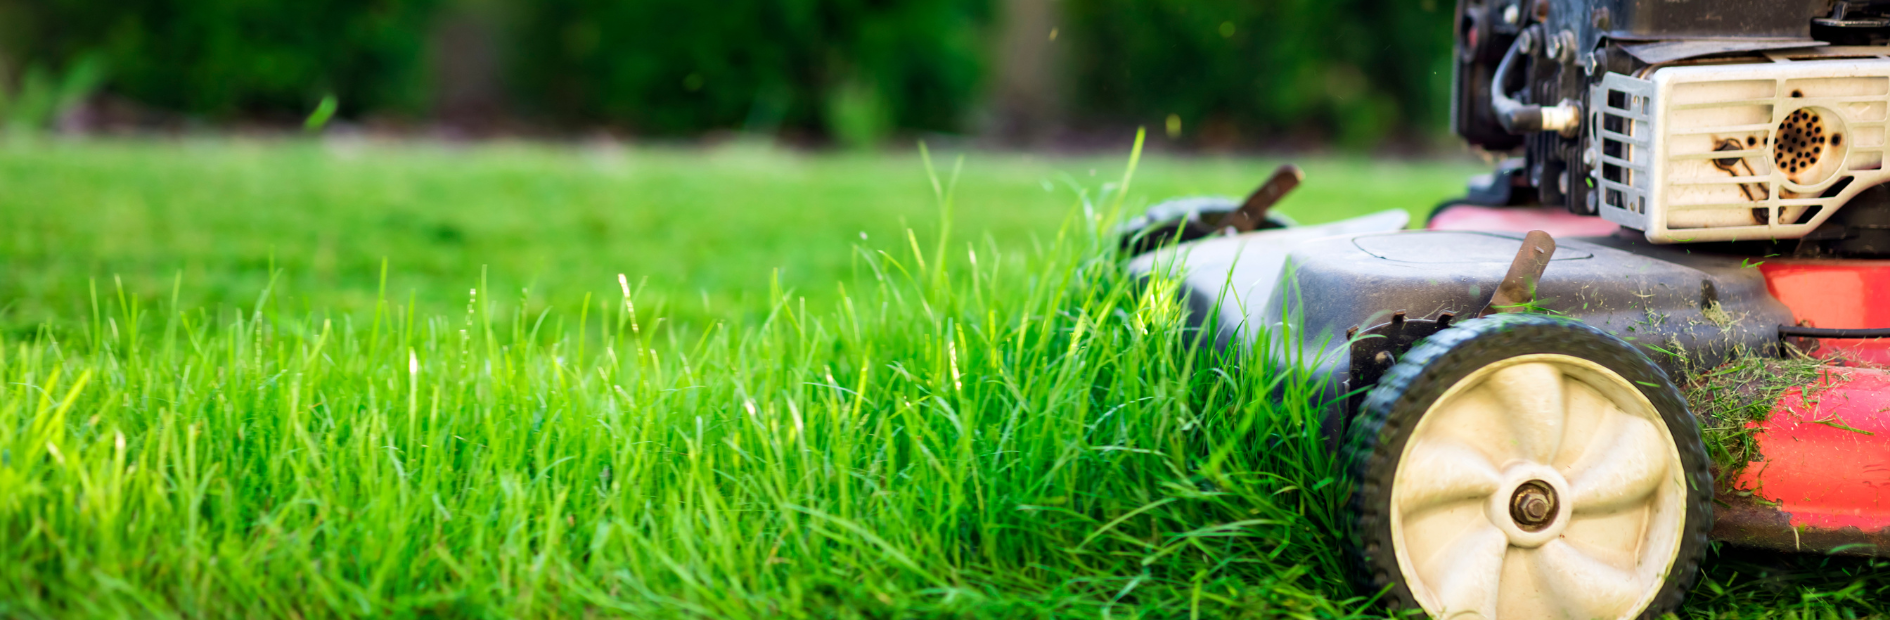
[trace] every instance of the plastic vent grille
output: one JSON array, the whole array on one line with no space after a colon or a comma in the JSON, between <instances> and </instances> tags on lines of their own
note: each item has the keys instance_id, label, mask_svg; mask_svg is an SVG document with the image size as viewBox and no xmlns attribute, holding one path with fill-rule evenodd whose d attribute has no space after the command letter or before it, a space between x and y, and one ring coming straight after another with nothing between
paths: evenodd
<instances>
[{"instance_id":1,"label":"plastic vent grille","mask_svg":"<svg viewBox=\"0 0 1890 620\"><path fill-rule=\"evenodd\" d=\"M1647 185L1651 183L1652 125L1654 83L1618 74L1607 74L1595 88L1590 100L1597 109L1592 113L1589 126L1592 132L1590 157L1595 163L1593 171L1599 214L1605 219L1635 229L1646 230Z\"/></svg>"},{"instance_id":2,"label":"plastic vent grille","mask_svg":"<svg viewBox=\"0 0 1890 620\"><path fill-rule=\"evenodd\" d=\"M1798 238L1810 232L1859 191L1890 179L1883 169L1886 122L1890 117L1890 59L1885 48L1826 48L1809 57L1772 54L1770 61L1664 67L1644 80L1610 73L1591 91L1593 178L1599 196L1598 213L1610 221L1644 231L1649 239L1660 243Z\"/></svg>"}]
</instances>

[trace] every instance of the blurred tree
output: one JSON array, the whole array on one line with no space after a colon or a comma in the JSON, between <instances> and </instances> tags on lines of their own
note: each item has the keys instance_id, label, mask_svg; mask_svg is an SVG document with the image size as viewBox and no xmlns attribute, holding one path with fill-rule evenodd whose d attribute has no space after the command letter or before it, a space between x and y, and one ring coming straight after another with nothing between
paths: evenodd
<instances>
[{"instance_id":1,"label":"blurred tree","mask_svg":"<svg viewBox=\"0 0 1890 620\"><path fill-rule=\"evenodd\" d=\"M509 111L505 76L505 24L510 21L513 6L503 0L446 0L433 20L428 56L430 114L438 122L459 131L480 132L496 128Z\"/></svg>"},{"instance_id":2,"label":"blurred tree","mask_svg":"<svg viewBox=\"0 0 1890 620\"><path fill-rule=\"evenodd\" d=\"M1066 45L1057 41L1061 33L1058 0L1003 0L1003 15L1000 20L997 52L1000 58L990 96L995 113L990 130L1002 140L1015 144L1027 144L1040 141L1054 134L1064 123L1068 76L1065 71Z\"/></svg>"}]
</instances>

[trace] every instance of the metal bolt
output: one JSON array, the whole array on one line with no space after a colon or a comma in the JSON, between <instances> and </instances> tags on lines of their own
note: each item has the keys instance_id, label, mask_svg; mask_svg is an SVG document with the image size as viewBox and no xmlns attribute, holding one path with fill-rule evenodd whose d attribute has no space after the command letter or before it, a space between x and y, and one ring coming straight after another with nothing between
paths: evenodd
<instances>
[{"instance_id":1,"label":"metal bolt","mask_svg":"<svg viewBox=\"0 0 1890 620\"><path fill-rule=\"evenodd\" d=\"M1533 495L1525 499L1521 507L1525 517L1533 521L1539 521L1545 519L1548 515L1548 511L1550 504L1546 498Z\"/></svg>"},{"instance_id":2,"label":"metal bolt","mask_svg":"<svg viewBox=\"0 0 1890 620\"><path fill-rule=\"evenodd\" d=\"M1564 63L1573 61L1577 44L1575 34L1567 29L1547 37L1546 53L1550 58Z\"/></svg>"},{"instance_id":3,"label":"metal bolt","mask_svg":"<svg viewBox=\"0 0 1890 620\"><path fill-rule=\"evenodd\" d=\"M1558 499L1553 489L1540 480L1533 480L1520 485L1513 495L1510 504L1510 515L1518 527L1526 531L1539 531L1547 527L1553 519L1558 509Z\"/></svg>"}]
</instances>

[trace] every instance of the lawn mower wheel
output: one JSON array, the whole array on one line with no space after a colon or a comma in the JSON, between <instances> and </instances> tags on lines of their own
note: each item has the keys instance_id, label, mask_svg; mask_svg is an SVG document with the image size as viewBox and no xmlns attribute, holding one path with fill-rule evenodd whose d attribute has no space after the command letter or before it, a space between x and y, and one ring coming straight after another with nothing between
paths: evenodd
<instances>
[{"instance_id":1,"label":"lawn mower wheel","mask_svg":"<svg viewBox=\"0 0 1890 620\"><path fill-rule=\"evenodd\" d=\"M1654 618L1676 608L1696 578L1712 520L1713 485L1697 424L1665 373L1635 348L1611 335L1573 320L1534 314L1505 314L1464 322L1431 336L1400 358L1369 393L1350 429L1345 452L1356 484L1352 499L1352 556L1360 585L1395 609L1421 609L1437 619L1472 613L1487 618Z\"/></svg>"}]
</instances>

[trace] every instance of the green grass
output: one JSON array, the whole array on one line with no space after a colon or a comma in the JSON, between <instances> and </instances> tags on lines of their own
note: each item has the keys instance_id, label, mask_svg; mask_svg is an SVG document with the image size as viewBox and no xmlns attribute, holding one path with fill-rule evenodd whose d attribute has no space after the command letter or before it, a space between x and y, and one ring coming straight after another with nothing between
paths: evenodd
<instances>
[{"instance_id":1,"label":"green grass","mask_svg":"<svg viewBox=\"0 0 1890 620\"><path fill-rule=\"evenodd\" d=\"M388 295L403 306L412 294L422 316L461 312L484 267L492 292L509 303L531 288L529 307L574 311L589 293L599 303L615 293L620 272L669 318L698 324L735 317L752 322L765 313L773 279L822 310L831 309L839 284L862 273L853 246L900 250L909 228L930 245L939 220L931 183L916 154L803 157L753 148L624 150L600 148L558 149L519 145L466 148L189 141L156 143L52 144L0 151L0 328L16 335L33 333L43 322L75 330L88 315L87 280L122 277L128 292L148 305L170 301L179 274L182 307L250 306L278 267L284 304L296 311L371 312L385 259ZM993 243L1010 253L1048 244L1081 190L1094 196L1122 170L1123 155L1055 159L1005 154L972 154L965 159L955 217L958 243ZM1423 211L1460 188L1475 168L1458 160L1426 165L1322 159L1304 163L1309 178L1281 210L1304 221L1327 221L1392 207ZM1280 162L1239 159L1158 159L1144 163L1134 201L1185 194L1245 194Z\"/></svg>"},{"instance_id":2,"label":"green grass","mask_svg":"<svg viewBox=\"0 0 1890 620\"><path fill-rule=\"evenodd\" d=\"M1254 358L1214 362L1186 346L1179 310L1128 285L1098 230L1115 208L1174 193L1241 193L1271 167L1250 159L1143 161L1125 194L1121 158L1049 159L973 153L958 174L942 160L937 193L917 157L802 157L748 150L565 151L538 147L441 148L190 142L66 144L0 152L4 314L0 369L0 616L1346 617L1371 612L1342 576L1337 535L1346 485L1323 446L1305 377ZM1715 563L1689 611L1694 615L1882 613L1887 571L1853 560L1733 556ZM1287 212L1317 222L1386 207L1425 209L1458 186L1466 165L1315 161Z\"/></svg>"}]
</instances>

